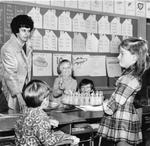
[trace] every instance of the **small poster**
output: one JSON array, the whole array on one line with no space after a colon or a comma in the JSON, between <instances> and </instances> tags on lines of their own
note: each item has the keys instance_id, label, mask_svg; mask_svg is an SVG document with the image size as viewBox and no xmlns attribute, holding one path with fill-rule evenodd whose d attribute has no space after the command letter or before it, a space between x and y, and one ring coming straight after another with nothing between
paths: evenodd
<instances>
[{"instance_id":1,"label":"small poster","mask_svg":"<svg viewBox=\"0 0 150 146\"><path fill-rule=\"evenodd\" d=\"M33 76L52 76L52 54L50 53L44 53L34 52L33 55Z\"/></svg>"},{"instance_id":2,"label":"small poster","mask_svg":"<svg viewBox=\"0 0 150 146\"><path fill-rule=\"evenodd\" d=\"M115 57L107 57L106 62L107 71L108 77L119 77L121 74L121 67L120 67L118 59Z\"/></svg>"},{"instance_id":3,"label":"small poster","mask_svg":"<svg viewBox=\"0 0 150 146\"><path fill-rule=\"evenodd\" d=\"M64 59L66 59L70 61L71 61L71 54L65 54L67 53L62 54L58 53L60 54L53 54L53 75L56 76L58 75L57 71L57 67L60 61Z\"/></svg>"}]
</instances>

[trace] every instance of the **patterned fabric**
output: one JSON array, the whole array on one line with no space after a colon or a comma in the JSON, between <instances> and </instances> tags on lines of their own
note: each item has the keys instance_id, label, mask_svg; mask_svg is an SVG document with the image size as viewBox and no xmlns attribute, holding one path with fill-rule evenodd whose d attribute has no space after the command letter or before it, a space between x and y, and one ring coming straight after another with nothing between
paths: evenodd
<instances>
[{"instance_id":1,"label":"patterned fabric","mask_svg":"<svg viewBox=\"0 0 150 146\"><path fill-rule=\"evenodd\" d=\"M132 73L128 73L130 74L125 74L120 77L116 83L116 89L107 103L103 104L103 107L105 112L104 116L101 121L100 124L98 131L99 135L115 142L122 141L124 141L130 144L134 145L138 144L142 142L141 123L140 118L133 104L134 98L138 90L139 91L141 87L141 86L137 78L132 75Z\"/></svg>"},{"instance_id":2,"label":"patterned fabric","mask_svg":"<svg viewBox=\"0 0 150 146\"><path fill-rule=\"evenodd\" d=\"M27 108L23 111L23 114L18 120L15 126L16 142L16 146L53 146L58 143L69 140L70 136L71 135L66 134L61 131L54 132L51 128L50 120L51 122L51 120L44 111L38 108L31 109Z\"/></svg>"}]
</instances>

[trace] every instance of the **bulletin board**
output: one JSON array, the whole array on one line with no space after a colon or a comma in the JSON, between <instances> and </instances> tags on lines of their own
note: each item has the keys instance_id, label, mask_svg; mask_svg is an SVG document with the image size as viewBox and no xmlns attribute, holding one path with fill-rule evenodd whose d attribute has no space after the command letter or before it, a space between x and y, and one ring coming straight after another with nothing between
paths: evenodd
<instances>
[{"instance_id":1,"label":"bulletin board","mask_svg":"<svg viewBox=\"0 0 150 146\"><path fill-rule=\"evenodd\" d=\"M140 26L141 24L139 23L140 17L132 16L128 16L124 14L117 14L109 12L96 11L92 10L87 10L81 8L83 7L77 8L71 8L63 6L53 6L41 4L26 2L13 1L11 2L0 2L0 47L9 39L11 32L10 27L10 23L13 17L19 14L27 14L34 8L40 8L40 12L42 16L49 10L55 10L56 12L56 16L58 17L64 12L70 12L70 18L73 19L78 13L83 14L83 18L86 20L90 15L95 15L96 17L96 21L99 21L103 16L107 16L110 23L114 18L119 18L121 24L127 19L131 19L133 28L132 32L132 36L141 36L141 34L145 34L145 32L141 32L141 30L139 31ZM33 54L43 53L44 54L48 54L44 56L46 56L46 59L48 55L51 59L52 60L46 60L48 63L46 67L51 69L43 75L39 73L35 73L34 74L35 70L33 67L32 70L32 78L35 79L39 79L44 80L50 84L50 86L52 86L55 78L58 76L54 74L54 59L55 54L70 54L72 61L74 55L89 55L91 59L97 56L113 57L117 57L118 53L119 52L114 52L108 51L110 52L100 51L90 51L90 46L88 51L86 50L79 51L69 50L60 50L61 48L59 45L59 49L55 50L55 46L53 50L44 50L43 48L39 50L38 48L33 51ZM78 82L79 83L81 79L86 78L93 80L94 83L96 87L113 87L116 80L116 77L108 77L107 73L107 69L106 68L106 73L104 76L101 74L99 75L95 73L93 68L92 67L92 72L94 72L92 76L88 75L89 74L85 75L80 76L80 75L76 76L76 78ZM67 33L72 40L75 34L76 33L80 33L83 38L87 39L89 32L83 31L85 32L78 32L71 30L54 29L56 28L52 29L48 30L51 31L55 34L57 38L59 38L62 31ZM36 28L36 29L43 37L45 33L47 29L41 28ZM118 34L114 36L116 36L121 40L119 41L124 40L125 36ZM98 37L99 40L100 36L99 32L94 32L92 33L97 39ZM110 33L111 34L106 34L107 37L110 41L114 35ZM71 44L70 43L71 47L73 46L72 42ZM96 71L99 68L95 68ZM37 68L36 68L37 71L39 69ZM58 44L58 39L57 42Z\"/></svg>"}]
</instances>

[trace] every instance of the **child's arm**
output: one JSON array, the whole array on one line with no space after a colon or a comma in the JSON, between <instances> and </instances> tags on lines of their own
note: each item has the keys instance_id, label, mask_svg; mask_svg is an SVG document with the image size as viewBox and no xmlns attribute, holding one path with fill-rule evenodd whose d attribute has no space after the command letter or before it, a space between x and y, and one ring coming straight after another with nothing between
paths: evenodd
<instances>
[{"instance_id":1,"label":"child's arm","mask_svg":"<svg viewBox=\"0 0 150 146\"><path fill-rule=\"evenodd\" d=\"M53 89L53 96L57 98L58 97L62 95L64 91L63 89L60 89L60 82L59 78L56 78L54 82Z\"/></svg>"},{"instance_id":2,"label":"child's arm","mask_svg":"<svg viewBox=\"0 0 150 146\"><path fill-rule=\"evenodd\" d=\"M122 84L124 83L120 83L119 87L118 85L115 91L112 95L110 99L106 102L103 103L103 106L104 112L110 115L112 115L117 109L119 107L125 104L126 102L136 90L139 90L140 86L138 81L135 79L130 80L129 82Z\"/></svg>"}]
</instances>

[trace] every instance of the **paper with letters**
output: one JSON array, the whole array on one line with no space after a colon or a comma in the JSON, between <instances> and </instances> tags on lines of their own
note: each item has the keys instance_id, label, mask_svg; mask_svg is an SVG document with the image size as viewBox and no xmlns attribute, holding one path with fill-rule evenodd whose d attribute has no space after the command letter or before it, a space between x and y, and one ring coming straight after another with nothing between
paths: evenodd
<instances>
[{"instance_id":1,"label":"paper with letters","mask_svg":"<svg viewBox=\"0 0 150 146\"><path fill-rule=\"evenodd\" d=\"M60 54L53 54L53 75L56 76L58 75L57 71L57 67L60 61L64 59L66 59L70 61L71 61L71 54L65 54L67 53L62 54L58 53Z\"/></svg>"},{"instance_id":2,"label":"paper with letters","mask_svg":"<svg viewBox=\"0 0 150 146\"><path fill-rule=\"evenodd\" d=\"M43 27L44 29L48 29L57 30L57 21L56 10L47 10L47 11L43 16Z\"/></svg>"},{"instance_id":3,"label":"paper with letters","mask_svg":"<svg viewBox=\"0 0 150 146\"><path fill-rule=\"evenodd\" d=\"M43 50L50 50L57 51L57 37L53 31L45 30L45 35L43 37Z\"/></svg>"},{"instance_id":4,"label":"paper with letters","mask_svg":"<svg viewBox=\"0 0 150 146\"><path fill-rule=\"evenodd\" d=\"M42 40L42 36L38 30L36 29L35 29L32 35L31 39L34 51L35 50L42 50L43 48L42 47L43 43Z\"/></svg>"}]
</instances>

